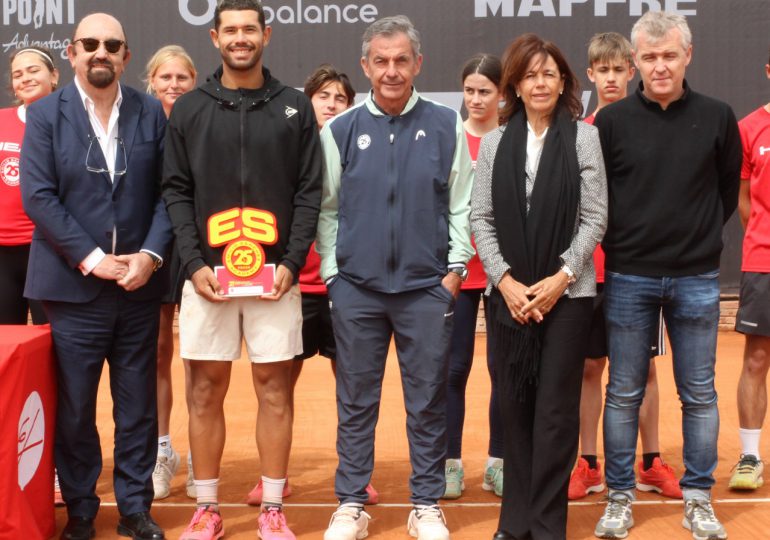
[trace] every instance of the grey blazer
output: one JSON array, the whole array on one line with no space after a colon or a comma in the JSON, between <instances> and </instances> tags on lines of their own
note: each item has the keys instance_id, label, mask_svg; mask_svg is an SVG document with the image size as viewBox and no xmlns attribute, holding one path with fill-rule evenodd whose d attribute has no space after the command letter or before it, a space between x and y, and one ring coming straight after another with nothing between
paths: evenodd
<instances>
[{"instance_id":1,"label":"grey blazer","mask_svg":"<svg viewBox=\"0 0 770 540\"><path fill-rule=\"evenodd\" d=\"M571 245L561 256L562 261L574 272L576 281L567 288L569 298L588 297L596 295L595 274L592 255L597 245L603 238L607 224L607 184L604 163L597 128L582 122L577 122L576 149L581 178L580 191L580 201ZM501 126L483 137L478 155L472 194L471 225L478 253L488 277L487 295L511 268L504 260L500 251L495 226L491 193L492 183L492 171L497 149L505 127Z\"/></svg>"}]
</instances>

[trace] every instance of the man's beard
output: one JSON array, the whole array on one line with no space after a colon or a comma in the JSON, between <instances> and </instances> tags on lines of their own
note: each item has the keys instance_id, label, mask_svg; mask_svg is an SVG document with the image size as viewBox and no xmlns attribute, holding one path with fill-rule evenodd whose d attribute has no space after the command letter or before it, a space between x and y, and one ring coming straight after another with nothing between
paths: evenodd
<instances>
[{"instance_id":1,"label":"man's beard","mask_svg":"<svg viewBox=\"0 0 770 540\"><path fill-rule=\"evenodd\" d=\"M87 81L96 88L100 88L101 89L106 88L112 84L115 80L115 74L114 67L111 63L103 62L96 64L91 64L87 73ZM96 65L107 67L109 69L94 71L92 68Z\"/></svg>"},{"instance_id":2,"label":"man's beard","mask_svg":"<svg viewBox=\"0 0 770 540\"><path fill-rule=\"evenodd\" d=\"M235 71L248 71L254 68L258 64L261 59L262 54L262 50L256 50L255 54L252 57L245 61L234 61L229 54L221 54L224 63L231 69Z\"/></svg>"}]
</instances>

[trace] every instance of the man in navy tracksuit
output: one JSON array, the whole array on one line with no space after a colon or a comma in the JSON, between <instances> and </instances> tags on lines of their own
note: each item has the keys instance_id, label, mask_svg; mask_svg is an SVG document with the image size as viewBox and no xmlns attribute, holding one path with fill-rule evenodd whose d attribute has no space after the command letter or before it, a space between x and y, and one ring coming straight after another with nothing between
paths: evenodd
<instances>
[{"instance_id":1,"label":"man in navy tracksuit","mask_svg":"<svg viewBox=\"0 0 770 540\"><path fill-rule=\"evenodd\" d=\"M466 272L465 265L472 255L469 226L469 202L472 179L471 164L459 115L453 110L420 97L411 85L421 66L419 35L407 17L397 15L374 22L364 34L362 68L374 87L365 101L327 123L321 134L325 163L323 196L317 241L322 278L327 282L337 345L338 466L334 488L340 502L323 539L328 540L351 540L364 537L369 517L363 510L374 461L374 437L386 357L391 336L395 338L404 389L412 471L410 483L414 508L408 519L409 533L422 540L442 540L450 538L437 502L444 492L445 427L447 360L454 301Z\"/></svg>"}]
</instances>

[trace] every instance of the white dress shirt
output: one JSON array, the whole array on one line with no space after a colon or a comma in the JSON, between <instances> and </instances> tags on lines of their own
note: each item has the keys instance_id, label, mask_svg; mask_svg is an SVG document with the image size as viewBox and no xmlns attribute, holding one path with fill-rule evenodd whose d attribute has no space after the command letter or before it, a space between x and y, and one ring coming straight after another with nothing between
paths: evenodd
<instances>
[{"instance_id":1,"label":"white dress shirt","mask_svg":"<svg viewBox=\"0 0 770 540\"><path fill-rule=\"evenodd\" d=\"M96 113L94 101L87 95L75 77L74 82L88 115L89 120L94 136L89 135L89 139L95 136L103 153L111 182L115 181L115 172L118 168L116 162L119 152L125 153L125 149L119 149L123 144L118 138L119 128L118 121L123 97L120 85L117 86L117 94L111 110L106 131ZM101 262L105 255L102 249L97 246L78 266L84 275L88 274ZM163 265L163 258L149 249L142 249L139 251L152 255L160 261L156 269ZM113 225L112 244L112 254L115 251L117 232ZM124 156L126 162L122 164L124 168L128 166L127 161L127 156ZM86 158L93 160L93 155ZM91 139L88 144L92 144Z\"/></svg>"},{"instance_id":2,"label":"white dress shirt","mask_svg":"<svg viewBox=\"0 0 770 540\"><path fill-rule=\"evenodd\" d=\"M96 113L94 101L86 94L75 76L74 81L88 116L90 124L104 156L109 172L110 181L114 182L115 161L118 148L118 129L119 109L122 102L122 92L119 84L117 88L117 95L112 107L106 132ZM79 267L84 275L88 274L101 262L105 255L102 249L97 247L80 263ZM113 227L112 242L112 252L114 253L116 242L116 229ZM93 137L89 133L89 139ZM88 144L92 144L91 139Z\"/></svg>"}]
</instances>

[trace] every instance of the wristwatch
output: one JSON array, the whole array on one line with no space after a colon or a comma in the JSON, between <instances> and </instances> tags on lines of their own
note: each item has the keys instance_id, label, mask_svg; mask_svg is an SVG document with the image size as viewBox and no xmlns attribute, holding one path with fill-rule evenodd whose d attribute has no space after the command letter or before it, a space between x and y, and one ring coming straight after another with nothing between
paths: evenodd
<instances>
[{"instance_id":1,"label":"wristwatch","mask_svg":"<svg viewBox=\"0 0 770 540\"><path fill-rule=\"evenodd\" d=\"M151 259L153 263L153 272L157 271L158 269L162 267L163 262L162 259L153 253L149 251L143 251L143 253L147 254Z\"/></svg>"},{"instance_id":2,"label":"wristwatch","mask_svg":"<svg viewBox=\"0 0 770 540\"><path fill-rule=\"evenodd\" d=\"M466 281L469 272L466 266L455 266L448 269L448 271L457 274L460 278L462 282Z\"/></svg>"},{"instance_id":3,"label":"wristwatch","mask_svg":"<svg viewBox=\"0 0 770 540\"><path fill-rule=\"evenodd\" d=\"M576 282L576 278L574 274L567 264L563 264L560 270L566 274L568 278L568 284L573 284Z\"/></svg>"}]
</instances>

